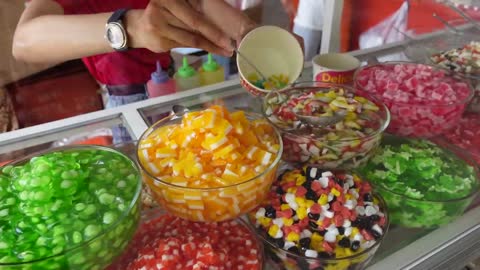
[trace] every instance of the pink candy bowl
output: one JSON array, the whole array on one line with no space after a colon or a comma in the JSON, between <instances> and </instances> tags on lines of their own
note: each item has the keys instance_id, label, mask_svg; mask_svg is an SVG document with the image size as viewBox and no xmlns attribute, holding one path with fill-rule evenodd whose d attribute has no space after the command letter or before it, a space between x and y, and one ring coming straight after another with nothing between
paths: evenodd
<instances>
[{"instance_id":1,"label":"pink candy bowl","mask_svg":"<svg viewBox=\"0 0 480 270\"><path fill-rule=\"evenodd\" d=\"M371 94L382 100L391 112L391 122L387 132L401 136L427 138L443 134L454 126L461 118L473 96L472 87L468 82L459 77L454 76L443 70L430 65L405 62L387 62L378 64L364 66L357 71L354 76L354 84L357 91Z\"/></svg>"}]
</instances>

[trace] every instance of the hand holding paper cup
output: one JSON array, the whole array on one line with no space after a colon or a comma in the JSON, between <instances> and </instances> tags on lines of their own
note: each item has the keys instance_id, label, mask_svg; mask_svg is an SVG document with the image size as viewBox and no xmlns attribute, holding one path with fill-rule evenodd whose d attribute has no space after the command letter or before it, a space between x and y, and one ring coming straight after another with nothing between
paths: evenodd
<instances>
[{"instance_id":1,"label":"hand holding paper cup","mask_svg":"<svg viewBox=\"0 0 480 270\"><path fill-rule=\"evenodd\" d=\"M360 67L360 61L356 58L348 54L334 53L328 53L315 56L312 60L313 66L313 80L316 81L329 83L342 84L351 84L353 81L353 77L356 69Z\"/></svg>"}]
</instances>

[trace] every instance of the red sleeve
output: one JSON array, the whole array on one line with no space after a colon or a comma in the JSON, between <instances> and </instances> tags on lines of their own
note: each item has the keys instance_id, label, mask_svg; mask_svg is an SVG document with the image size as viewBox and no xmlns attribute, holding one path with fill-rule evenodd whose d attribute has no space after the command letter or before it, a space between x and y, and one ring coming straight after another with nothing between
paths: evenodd
<instances>
[{"instance_id":1,"label":"red sleeve","mask_svg":"<svg viewBox=\"0 0 480 270\"><path fill-rule=\"evenodd\" d=\"M87 8L88 6L87 1L75 0L53 0L55 1L63 7L65 16L66 15L79 14L84 14L89 13Z\"/></svg>"}]
</instances>

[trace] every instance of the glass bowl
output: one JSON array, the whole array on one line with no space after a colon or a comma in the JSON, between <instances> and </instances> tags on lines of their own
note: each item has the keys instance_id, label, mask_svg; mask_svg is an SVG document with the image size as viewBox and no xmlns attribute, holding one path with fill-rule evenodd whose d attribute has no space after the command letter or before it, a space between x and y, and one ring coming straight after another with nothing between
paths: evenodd
<instances>
[{"instance_id":1,"label":"glass bowl","mask_svg":"<svg viewBox=\"0 0 480 270\"><path fill-rule=\"evenodd\" d=\"M142 219L138 229L128 247L121 256L105 270L125 270L129 264L138 257L141 250L152 245L156 238L160 236L158 229L161 229L162 217L169 216L168 212L160 207L156 207L142 212ZM234 222L250 233L252 244L256 251L250 254L257 254L258 266L255 268L252 264L252 270L262 270L265 264L263 248L262 242L258 240L254 229L248 222L241 218L229 221L224 221L224 223ZM246 247L245 245L237 245L238 256L245 256L244 254L240 254L240 252L245 251ZM213 236L208 236L204 239L210 238L206 242L212 241L217 238ZM176 238L176 236L171 234L169 238L164 235L165 238L170 240ZM221 231L215 230L208 233L218 234ZM186 224L191 224L196 223L189 221L182 221ZM217 224L219 229L222 222ZM189 244L189 243L186 242L182 245ZM200 226L204 226L202 223ZM237 242L240 239L236 239ZM246 241L248 239L242 239Z\"/></svg>"},{"instance_id":2,"label":"glass bowl","mask_svg":"<svg viewBox=\"0 0 480 270\"><path fill-rule=\"evenodd\" d=\"M478 167L467 153L451 145L438 146L425 140L404 138L393 136L386 136L379 151L384 151L374 158L364 167L359 169L360 173L370 180L374 188L385 200L389 208L391 223L411 228L433 228L448 223L462 214L479 192L479 184L480 176ZM393 154L393 150L389 149L385 150L381 147L401 147L402 153ZM459 172L454 175L448 175L450 171ZM428 155L423 155L422 151L428 151ZM412 150L407 150L406 145L410 146Z\"/></svg>"},{"instance_id":3,"label":"glass bowl","mask_svg":"<svg viewBox=\"0 0 480 270\"><path fill-rule=\"evenodd\" d=\"M465 113L462 118L456 127L451 131L439 137L431 139L436 143L442 146L447 146L451 144L469 153L476 162L480 167L480 114L472 113Z\"/></svg>"},{"instance_id":4,"label":"glass bowl","mask_svg":"<svg viewBox=\"0 0 480 270\"><path fill-rule=\"evenodd\" d=\"M289 162L306 164L327 169L350 169L358 167L367 161L370 157L372 152L379 144L383 133L389 124L390 120L390 115L386 106L377 99L368 94L356 92L354 89L348 86L321 82L303 82L292 85L290 88L280 91L270 92L265 98L263 104L263 113L270 123L281 131L284 147L283 160ZM298 119L293 115L292 122L287 123L275 116L275 112L283 105L287 104L294 96L312 93L326 93L333 89L337 91L341 89L347 94L351 94L357 97L361 97L376 105L379 109L375 112L370 112L367 116L372 126L368 132L345 136L345 132L335 124L331 125L326 128L316 128L312 129L307 126L303 129L298 128ZM344 128L350 130L354 129Z\"/></svg>"},{"instance_id":5,"label":"glass bowl","mask_svg":"<svg viewBox=\"0 0 480 270\"><path fill-rule=\"evenodd\" d=\"M462 29L469 23L463 20L455 20L448 22L457 28L457 33L447 28L437 29L435 31L445 31L447 34L425 40L416 40L416 36L423 34L427 31L421 28L413 29L411 33L412 38L405 50L407 57L416 62L430 64L462 77L470 81L475 90L475 94L468 107L468 111L476 112L480 112L480 68L474 61L464 61L478 56L478 50L478 49L473 50L477 53L468 53L464 54L464 59L460 61L457 53L461 51L465 46L469 45L473 42L475 47L478 48L480 42L480 29L473 27ZM468 65L472 67L467 70Z\"/></svg>"},{"instance_id":6,"label":"glass bowl","mask_svg":"<svg viewBox=\"0 0 480 270\"><path fill-rule=\"evenodd\" d=\"M102 269L111 263L121 253L133 236L140 218L140 208L141 176L138 166L131 159L119 152L110 148L99 146L67 146L49 150L31 155L15 161L2 168L2 211L15 209L18 205L17 211L23 212L20 217L11 213L7 216L2 216L0 242L3 250L7 245L9 255L1 254L0 269ZM16 187L17 197L8 198L6 193L8 182ZM16 241L13 246L8 246L15 236L6 232L8 226L15 226ZM11 262L11 254L23 255L24 260L19 262ZM88 194L78 192L78 187L91 190ZM30 168L30 172L20 172L20 167ZM53 187L61 189L62 193L48 192L53 191ZM28 223L35 224L33 228L27 227ZM9 206L9 200L13 203Z\"/></svg>"},{"instance_id":7,"label":"glass bowl","mask_svg":"<svg viewBox=\"0 0 480 270\"><path fill-rule=\"evenodd\" d=\"M382 100L388 108L391 114L391 122L386 132L400 136L429 138L442 134L452 128L460 119L473 95L472 87L468 82L458 76L454 76L443 70L430 65L405 62L386 62L362 67L354 74L354 83L357 91L369 93ZM404 71L416 69L415 73L425 77L433 78L421 85L417 78L407 79L408 73ZM431 93L424 93L423 91L427 85L431 85L434 77L439 86ZM437 100L443 95L440 91L447 93L449 98L458 96L458 100L450 101L441 101ZM396 78L401 79L400 83L392 81ZM462 96L457 92L462 90Z\"/></svg>"},{"instance_id":8,"label":"glass bowl","mask_svg":"<svg viewBox=\"0 0 480 270\"><path fill-rule=\"evenodd\" d=\"M357 253L338 258L332 258L328 256L320 256L320 252L317 258L306 257L306 256L289 251L279 247L275 242L275 239L269 236L265 229L255 229L265 248L265 256L280 269L292 270L315 269L361 270L365 268L373 257L388 231L390 223L389 214L386 203L379 194L373 193L373 198L377 200L378 204L384 215L385 219L385 223L383 227L383 233L376 241L373 245L365 248ZM255 213L250 213L249 218L250 223L255 228Z\"/></svg>"},{"instance_id":9,"label":"glass bowl","mask_svg":"<svg viewBox=\"0 0 480 270\"><path fill-rule=\"evenodd\" d=\"M179 117L172 115L159 121L146 130L139 140L139 147L137 150L137 156L143 172L144 180L153 192L153 196L165 210L174 215L193 221L203 221L214 222L227 220L236 218L243 214L248 212L260 204L266 196L267 192L275 178L283 147L280 135L277 130L270 126L260 115L251 113L245 113L246 117L249 122L257 120L267 128L278 145L278 150L271 163L251 178L242 182L218 187L204 188L199 188L183 186L170 183L163 179L155 176L148 168L145 159L140 157L141 153L140 145L152 134L162 127L179 124L183 117ZM245 153L238 153L246 156L248 149L244 149ZM201 176L197 181L202 181Z\"/></svg>"}]
</instances>

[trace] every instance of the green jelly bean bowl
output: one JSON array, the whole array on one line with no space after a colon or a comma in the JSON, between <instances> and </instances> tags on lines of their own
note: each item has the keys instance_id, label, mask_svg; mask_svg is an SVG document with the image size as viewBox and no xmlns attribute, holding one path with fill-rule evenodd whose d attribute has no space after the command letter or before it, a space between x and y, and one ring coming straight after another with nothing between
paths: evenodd
<instances>
[{"instance_id":1,"label":"green jelly bean bowl","mask_svg":"<svg viewBox=\"0 0 480 270\"><path fill-rule=\"evenodd\" d=\"M434 228L448 223L463 214L475 197L479 194L480 180L480 171L472 157L466 152L452 145L444 144L440 146L427 140L406 138L388 135L384 137L381 145L376 154L365 166L358 169L359 173L366 177L372 184L376 192L382 195L388 205L391 223L397 225L410 228Z\"/></svg>"},{"instance_id":2,"label":"green jelly bean bowl","mask_svg":"<svg viewBox=\"0 0 480 270\"><path fill-rule=\"evenodd\" d=\"M33 154L12 162L0 169L0 269L73 269L88 270L103 269L114 261L127 246L138 226L140 215L141 174L138 165L127 156L111 148L91 145L60 147Z\"/></svg>"}]
</instances>

